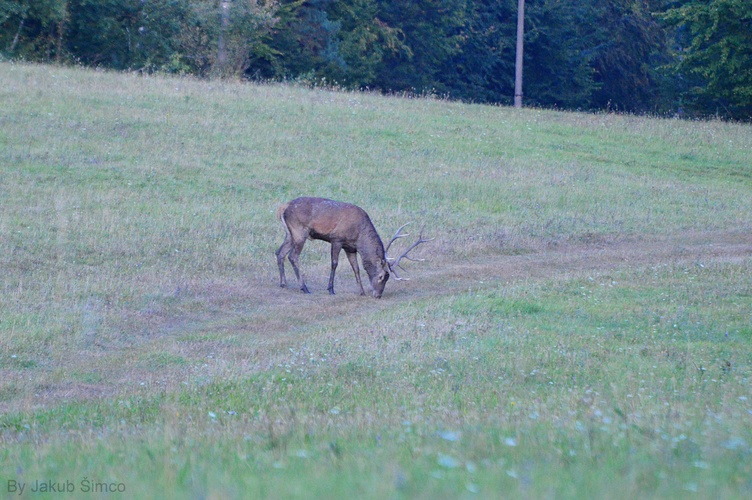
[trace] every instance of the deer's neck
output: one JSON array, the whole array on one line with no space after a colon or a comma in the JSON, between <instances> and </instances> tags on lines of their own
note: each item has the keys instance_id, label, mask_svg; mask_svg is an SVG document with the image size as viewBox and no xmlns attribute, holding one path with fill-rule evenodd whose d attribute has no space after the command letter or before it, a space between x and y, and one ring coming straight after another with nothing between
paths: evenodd
<instances>
[{"instance_id":1,"label":"deer's neck","mask_svg":"<svg viewBox=\"0 0 752 500\"><path fill-rule=\"evenodd\" d=\"M372 277L378 273L378 267L385 259L384 247L380 237L372 226L368 231L363 231L360 236L358 244L358 248L363 266L369 276Z\"/></svg>"}]
</instances>

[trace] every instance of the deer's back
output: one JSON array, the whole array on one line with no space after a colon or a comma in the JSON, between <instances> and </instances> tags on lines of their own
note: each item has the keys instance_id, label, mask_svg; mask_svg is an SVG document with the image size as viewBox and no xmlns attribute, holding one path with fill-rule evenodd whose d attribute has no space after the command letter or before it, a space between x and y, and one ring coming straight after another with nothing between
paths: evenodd
<instances>
[{"instance_id":1,"label":"deer's back","mask_svg":"<svg viewBox=\"0 0 752 500\"><path fill-rule=\"evenodd\" d=\"M324 198L302 197L291 201L284 210L283 215L286 223L291 229L295 227L307 229L309 238L331 241L336 239L350 245L355 245L362 232L373 230L373 226L366 212L356 205Z\"/></svg>"}]
</instances>

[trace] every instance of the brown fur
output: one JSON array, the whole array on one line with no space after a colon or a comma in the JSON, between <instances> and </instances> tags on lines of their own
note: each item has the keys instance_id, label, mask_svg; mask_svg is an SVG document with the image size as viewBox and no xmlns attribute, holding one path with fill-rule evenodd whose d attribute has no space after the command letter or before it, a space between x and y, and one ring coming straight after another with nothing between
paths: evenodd
<instances>
[{"instance_id":1,"label":"brown fur","mask_svg":"<svg viewBox=\"0 0 752 500\"><path fill-rule=\"evenodd\" d=\"M301 197L279 207L276 216L285 224L286 234L284 242L276 252L280 276L280 287L287 287L284 266L284 260L286 256L292 265L302 292L309 293L298 265L299 256L307 239L317 239L329 242L331 246L331 269L328 290L334 295L334 278L340 252L345 251L354 273L361 295L365 294L360 277L356 253L360 255L361 261L370 279L374 297L380 298L389 275L389 265L386 260L384 246L369 217L365 211L353 204L321 198Z\"/></svg>"}]
</instances>

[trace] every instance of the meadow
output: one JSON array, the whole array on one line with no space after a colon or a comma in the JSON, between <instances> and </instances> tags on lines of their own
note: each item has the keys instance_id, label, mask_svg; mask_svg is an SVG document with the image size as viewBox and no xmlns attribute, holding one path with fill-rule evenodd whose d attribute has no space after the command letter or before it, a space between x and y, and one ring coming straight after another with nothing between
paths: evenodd
<instances>
[{"instance_id":1,"label":"meadow","mask_svg":"<svg viewBox=\"0 0 752 500\"><path fill-rule=\"evenodd\" d=\"M472 105L428 97L386 96L283 84L265 85L116 73L0 62L0 496L28 497L63 490L76 495L193 498L750 498L752 487L752 126L741 124ZM389 281L382 300L359 296L347 261L341 258L333 297L326 292L330 251L324 242L308 242L301 261L311 294L279 288L275 253L285 234L275 216L278 205L304 194L353 202L367 210L384 240L402 224L436 238L415 253L426 261L405 264L407 281Z\"/></svg>"}]
</instances>

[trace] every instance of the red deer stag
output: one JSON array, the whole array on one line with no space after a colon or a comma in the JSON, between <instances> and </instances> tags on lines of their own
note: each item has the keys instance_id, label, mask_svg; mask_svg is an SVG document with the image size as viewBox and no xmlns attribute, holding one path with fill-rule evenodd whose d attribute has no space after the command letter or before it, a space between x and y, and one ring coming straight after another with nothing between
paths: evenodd
<instances>
[{"instance_id":1,"label":"red deer stag","mask_svg":"<svg viewBox=\"0 0 752 500\"><path fill-rule=\"evenodd\" d=\"M353 204L321 198L300 197L278 208L277 216L285 227L286 233L284 242L275 253L279 269L281 287L287 287L283 260L287 257L291 263L302 292L310 294L299 268L299 257L307 238L328 241L331 245L331 269L328 286L329 293L334 295L334 279L340 253L344 249L353 270L361 295L365 295L360 275L356 253L359 253L364 268L368 274L375 299L381 297L390 274L401 280L396 271L401 259L416 260L408 256L409 252L420 244L429 241L423 238L422 231L418 240L396 259L389 259L386 253L393 242L398 239L409 235L400 233L405 225L400 228L385 248L368 215L364 210Z\"/></svg>"}]
</instances>

